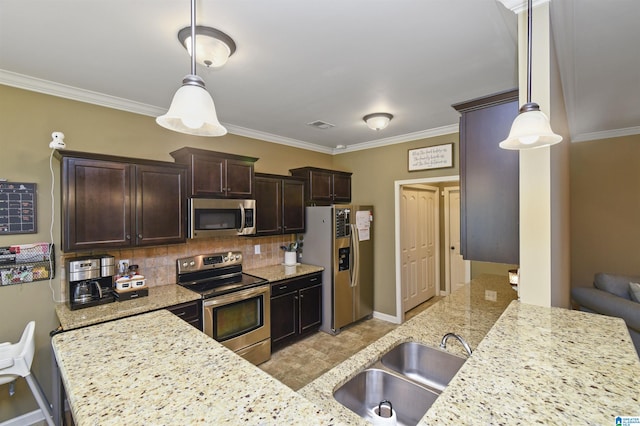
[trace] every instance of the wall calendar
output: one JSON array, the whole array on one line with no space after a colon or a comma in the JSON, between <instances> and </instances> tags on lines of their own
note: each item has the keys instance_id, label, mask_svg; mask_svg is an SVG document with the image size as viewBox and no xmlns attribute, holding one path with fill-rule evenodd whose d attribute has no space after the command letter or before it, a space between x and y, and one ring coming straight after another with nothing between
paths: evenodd
<instances>
[{"instance_id":1,"label":"wall calendar","mask_svg":"<svg viewBox=\"0 0 640 426\"><path fill-rule=\"evenodd\" d=\"M37 233L36 197L36 183L17 183L4 181L0 183L0 235L15 234Z\"/></svg>"}]
</instances>

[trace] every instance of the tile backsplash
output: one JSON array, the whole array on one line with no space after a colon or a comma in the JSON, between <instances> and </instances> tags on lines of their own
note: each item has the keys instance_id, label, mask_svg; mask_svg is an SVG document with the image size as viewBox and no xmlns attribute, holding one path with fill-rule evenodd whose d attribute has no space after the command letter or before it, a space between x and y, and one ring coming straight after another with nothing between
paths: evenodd
<instances>
[{"instance_id":1,"label":"tile backsplash","mask_svg":"<svg viewBox=\"0 0 640 426\"><path fill-rule=\"evenodd\" d=\"M280 247L294 241L296 235L277 235L279 236L255 237L233 237L187 240L186 244L168 245L144 248L138 248L77 253L61 253L61 265L64 265L66 259L94 254L109 254L115 256L116 266L119 259L129 259L131 264L138 265L140 274L145 276L148 286L157 286L176 283L176 259L193 255L215 253L231 251L240 251L243 255L243 270L248 270L256 268L278 264L284 262L284 252ZM66 272L62 271L61 276L62 295L67 293ZM255 245L260 245L260 254L255 254Z\"/></svg>"}]
</instances>

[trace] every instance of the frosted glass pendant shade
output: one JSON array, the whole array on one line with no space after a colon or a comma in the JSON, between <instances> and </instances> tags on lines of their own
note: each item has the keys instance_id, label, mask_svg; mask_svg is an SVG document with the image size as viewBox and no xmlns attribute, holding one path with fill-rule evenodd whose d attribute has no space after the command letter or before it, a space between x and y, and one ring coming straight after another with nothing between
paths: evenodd
<instances>
[{"instance_id":1,"label":"frosted glass pendant shade","mask_svg":"<svg viewBox=\"0 0 640 426\"><path fill-rule=\"evenodd\" d=\"M556 134L552 131L548 117L543 112L538 109L521 112L516 118L513 123L508 138L499 143L500 149L519 150L538 148L544 146L550 146L562 141L562 136Z\"/></svg>"},{"instance_id":2,"label":"frosted glass pendant shade","mask_svg":"<svg viewBox=\"0 0 640 426\"><path fill-rule=\"evenodd\" d=\"M204 82L197 75L187 75L183 81L183 85L176 91L169 109L166 114L156 118L156 122L161 126L171 130L187 134L202 136L220 136L225 135L227 131L225 127L221 125L217 118L215 106L212 98L204 86Z\"/></svg>"}]
</instances>

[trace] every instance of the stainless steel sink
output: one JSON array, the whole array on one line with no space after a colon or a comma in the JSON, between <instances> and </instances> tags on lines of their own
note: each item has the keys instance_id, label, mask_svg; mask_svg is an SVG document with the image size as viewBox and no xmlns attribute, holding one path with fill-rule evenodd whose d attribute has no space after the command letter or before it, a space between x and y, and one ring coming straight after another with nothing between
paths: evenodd
<instances>
[{"instance_id":1,"label":"stainless steel sink","mask_svg":"<svg viewBox=\"0 0 640 426\"><path fill-rule=\"evenodd\" d=\"M370 421L374 419L373 409L378 407L379 403L384 400L390 401L396 414L398 425L416 425L436 399L438 394L391 373L377 368L369 368L359 373L333 393L335 399L340 403L365 419Z\"/></svg>"},{"instance_id":2,"label":"stainless steel sink","mask_svg":"<svg viewBox=\"0 0 640 426\"><path fill-rule=\"evenodd\" d=\"M409 342L398 345L382 356L381 361L382 365L411 379L441 392L446 386L464 363L466 359L449 353L445 351L413 342Z\"/></svg>"},{"instance_id":3,"label":"stainless steel sink","mask_svg":"<svg viewBox=\"0 0 640 426\"><path fill-rule=\"evenodd\" d=\"M417 424L467 359L439 349L412 342L400 344L390 350L371 366L361 372L334 391L334 398L347 408L369 421L374 419L373 409L383 400L391 401L399 425L413 425Z\"/></svg>"}]
</instances>

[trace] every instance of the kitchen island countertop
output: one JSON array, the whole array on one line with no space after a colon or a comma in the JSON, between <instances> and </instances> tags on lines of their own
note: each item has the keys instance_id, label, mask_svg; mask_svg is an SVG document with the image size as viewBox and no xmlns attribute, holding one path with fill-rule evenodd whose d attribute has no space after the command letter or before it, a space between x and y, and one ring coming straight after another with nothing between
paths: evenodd
<instances>
[{"instance_id":1,"label":"kitchen island countertop","mask_svg":"<svg viewBox=\"0 0 640 426\"><path fill-rule=\"evenodd\" d=\"M623 321L619 319L563 309L538 307L514 301L516 294L509 286L505 277L481 276L400 326L303 388L297 393L168 312L162 310L58 334L52 341L75 421L80 426L90 424L265 424L364 425L368 423L332 399L333 390L376 360L380 355L400 342L417 341L436 347L445 332L454 332L463 336L475 350L419 424L614 424L614 416L635 416L639 415L640 364ZM450 340L446 350L462 355L464 351L457 341Z\"/></svg>"},{"instance_id":2,"label":"kitchen island countertop","mask_svg":"<svg viewBox=\"0 0 640 426\"><path fill-rule=\"evenodd\" d=\"M55 308L61 327L65 331L113 320L164 308L200 299L200 295L181 286L174 284L159 286L150 286L148 296L138 298L125 301L117 301L92 307L75 310L71 310L66 303L57 303Z\"/></svg>"},{"instance_id":3,"label":"kitchen island countertop","mask_svg":"<svg viewBox=\"0 0 640 426\"><path fill-rule=\"evenodd\" d=\"M489 425L498 424L615 424L615 416L640 416L640 363L624 321L620 319L565 309L534 306L515 301L516 294L502 276L483 275L405 323L301 389L299 393L325 410L336 414L338 421L355 422L359 417L339 404L333 397L333 391L396 345L406 341L417 341L437 348L444 333L455 332L467 340L475 351L420 421L420 425L444 424ZM448 339L447 351L467 357L461 345L454 339Z\"/></svg>"}]
</instances>

